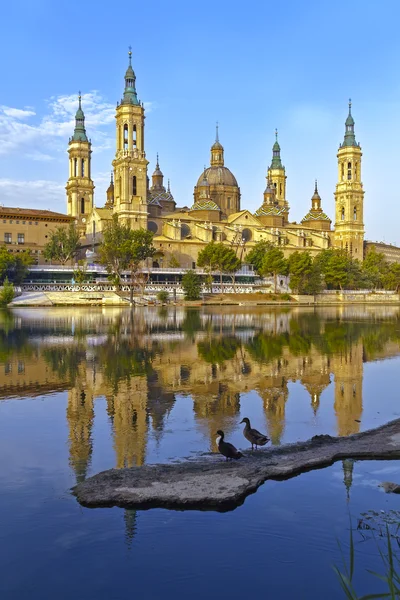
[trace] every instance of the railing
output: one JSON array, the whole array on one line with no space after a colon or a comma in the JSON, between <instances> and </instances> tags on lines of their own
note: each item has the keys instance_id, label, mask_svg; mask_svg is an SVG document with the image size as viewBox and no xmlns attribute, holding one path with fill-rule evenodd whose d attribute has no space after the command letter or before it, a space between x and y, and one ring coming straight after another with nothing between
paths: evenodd
<instances>
[{"instance_id":1,"label":"railing","mask_svg":"<svg viewBox=\"0 0 400 600\"><path fill-rule=\"evenodd\" d=\"M67 272L71 273L80 267L76 264L74 266L60 265L33 265L29 267L29 272L35 273L46 272ZM184 274L189 268L179 267L178 268L172 267L150 267L148 268L143 268L140 272L156 274ZM251 266L245 265L235 273L235 276L256 276L256 274ZM87 266L86 271L88 274L93 273L100 273L107 275L106 269L102 266L93 264ZM194 271L200 275L204 275L207 274L207 270L200 268L195 268ZM129 276L131 271L127 270L122 272L123 274ZM216 276L219 275L219 272L215 271L212 273Z\"/></svg>"},{"instance_id":2,"label":"railing","mask_svg":"<svg viewBox=\"0 0 400 600\"><path fill-rule=\"evenodd\" d=\"M109 283L86 283L82 284L52 283L25 283L20 286L21 292L95 292L99 293L104 292L130 292L131 285L123 283L118 287ZM254 293L255 290L259 290L259 286L251 283L233 285L225 282L221 288L221 284L213 284L212 289L212 293L222 293L222 289L224 293ZM172 294L181 295L185 293L181 285L176 283L154 283L150 282L144 286L144 293L155 293L164 290ZM202 284L202 294L210 293L210 286ZM134 284L134 290L138 292L141 288Z\"/></svg>"}]
</instances>

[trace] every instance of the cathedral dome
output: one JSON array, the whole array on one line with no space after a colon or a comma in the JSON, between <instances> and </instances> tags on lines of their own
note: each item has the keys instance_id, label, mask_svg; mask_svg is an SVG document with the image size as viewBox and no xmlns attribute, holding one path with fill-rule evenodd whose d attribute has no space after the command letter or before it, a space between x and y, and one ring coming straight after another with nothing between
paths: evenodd
<instances>
[{"instance_id":1,"label":"cathedral dome","mask_svg":"<svg viewBox=\"0 0 400 600\"><path fill-rule=\"evenodd\" d=\"M204 174L206 177L207 181L209 185L217 185L238 186L237 180L232 173L227 167L223 166L219 166L217 167L209 167L205 169L200 176L197 182L197 186L203 186Z\"/></svg>"}]
</instances>

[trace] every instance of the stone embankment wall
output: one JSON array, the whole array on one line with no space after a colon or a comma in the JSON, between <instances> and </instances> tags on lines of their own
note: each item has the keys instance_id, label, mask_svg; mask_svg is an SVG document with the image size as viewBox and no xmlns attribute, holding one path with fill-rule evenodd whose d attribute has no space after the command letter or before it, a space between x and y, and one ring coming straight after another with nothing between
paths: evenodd
<instances>
[{"instance_id":1,"label":"stone embankment wall","mask_svg":"<svg viewBox=\"0 0 400 600\"><path fill-rule=\"evenodd\" d=\"M327 292L315 296L301 295L291 295L295 300L302 304L323 304L354 303L375 303L379 304L396 303L400 303L400 294L393 292L375 291L377 292L365 291L345 291L341 292L337 291Z\"/></svg>"}]
</instances>

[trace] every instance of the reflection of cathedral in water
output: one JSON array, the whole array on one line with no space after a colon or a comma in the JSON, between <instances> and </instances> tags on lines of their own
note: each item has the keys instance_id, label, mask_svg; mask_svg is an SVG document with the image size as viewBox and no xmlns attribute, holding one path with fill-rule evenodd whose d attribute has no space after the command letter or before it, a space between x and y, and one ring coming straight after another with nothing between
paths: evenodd
<instances>
[{"instance_id":1,"label":"reflection of cathedral in water","mask_svg":"<svg viewBox=\"0 0 400 600\"><path fill-rule=\"evenodd\" d=\"M376 319L371 318L371 309L357 308L357 323L347 322L342 308L328 310L320 317L312 311L253 311L242 314L238 308L225 307L223 313L212 309L201 311L170 310L162 314L157 310L105 313L68 317L53 312L54 324L29 321L29 332L20 347L2 355L3 361L0 365L0 398L16 395L29 396L59 389L68 390L67 418L69 430L70 463L77 481L82 481L89 471L93 448L93 430L96 400L103 398L112 435L115 464L118 468L144 464L150 437L160 443L169 414L174 408L177 395L189 396L196 425L214 451L215 430L222 428L228 434L237 427L243 395L253 392L260 398L266 421L258 426L266 427L273 443L278 445L284 439L285 423L291 382L300 382L309 395L310 415L317 416L327 386L333 385L333 408L338 436L358 432L362 415L363 363L367 360L399 354L399 340L393 338L393 318L398 319L398 309L390 308L391 314L378 314ZM132 531L135 523L134 515L126 515ZM346 481L350 479L350 466L346 464ZM388 311L387 307L378 307L376 311ZM380 340L374 346L374 335Z\"/></svg>"}]
</instances>

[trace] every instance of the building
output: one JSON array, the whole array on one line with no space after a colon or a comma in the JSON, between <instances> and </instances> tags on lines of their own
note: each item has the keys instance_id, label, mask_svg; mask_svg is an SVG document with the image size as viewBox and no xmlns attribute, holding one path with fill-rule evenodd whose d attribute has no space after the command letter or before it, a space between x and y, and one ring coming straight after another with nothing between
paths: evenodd
<instances>
[{"instance_id":1,"label":"building","mask_svg":"<svg viewBox=\"0 0 400 600\"><path fill-rule=\"evenodd\" d=\"M338 149L338 181L335 194L336 204L334 229L331 228L331 220L324 212L316 183L310 209L299 224L290 221L290 208L286 193L287 174L282 161L277 131L272 150L272 159L266 173L266 187L258 208L254 213L241 206L241 192L236 177L225 164L225 153L217 127L215 140L211 147L209 167L203 169L194 187L193 202L182 208L177 207L168 182L166 189L158 157L150 186L145 148L145 109L136 92L136 76L133 69L131 52L129 52L129 62L125 77L125 86L122 97L116 108L116 149L110 183L104 205L96 208L93 203L94 183L91 178L91 144L86 134L85 121L80 95L74 132L69 142L69 178L66 186L68 215L75 219L84 239L83 244L90 250L101 243L103 231L114 215L118 215L118 220L134 229L142 227L154 232L154 244L157 250L152 266L167 267L172 260L183 268L195 267L199 253L210 241L222 242L232 247L243 261L256 242L264 240L280 246L286 256L297 250L307 250L313 255L332 246L345 249L356 258L363 260L364 227L363 222L363 188L361 180L361 149L355 138L354 123L350 103L343 142Z\"/></svg>"},{"instance_id":2,"label":"building","mask_svg":"<svg viewBox=\"0 0 400 600\"><path fill-rule=\"evenodd\" d=\"M10 253L18 253L26 250L30 251L38 263L44 263L45 261L42 255L43 249L48 240L50 232L61 226L67 226L75 220L72 215L66 215L47 210L41 210L0 206L0 243L5 244Z\"/></svg>"},{"instance_id":3,"label":"building","mask_svg":"<svg viewBox=\"0 0 400 600\"><path fill-rule=\"evenodd\" d=\"M386 261L391 264L396 262L400 263L400 248L393 245L382 242L378 242L364 241L364 257L374 248L377 252L383 254Z\"/></svg>"}]
</instances>

